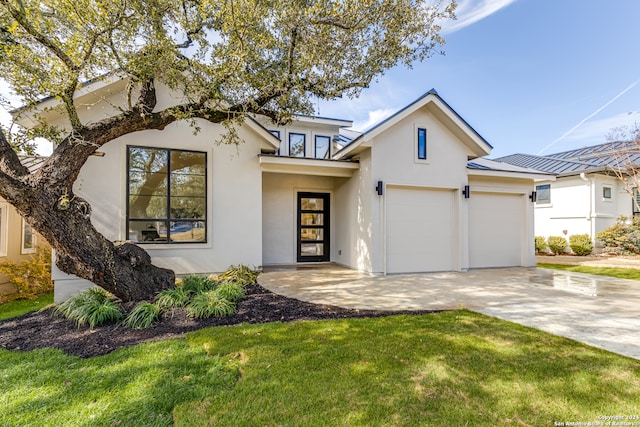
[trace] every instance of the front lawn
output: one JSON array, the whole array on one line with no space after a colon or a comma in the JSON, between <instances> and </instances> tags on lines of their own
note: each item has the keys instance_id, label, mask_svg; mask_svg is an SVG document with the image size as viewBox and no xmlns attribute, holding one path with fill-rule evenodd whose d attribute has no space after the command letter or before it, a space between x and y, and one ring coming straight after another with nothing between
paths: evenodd
<instances>
[{"instance_id":1,"label":"front lawn","mask_svg":"<svg viewBox=\"0 0 640 427\"><path fill-rule=\"evenodd\" d=\"M636 280L640 280L640 270L627 268L603 267L581 266L574 265L552 264L539 263L537 266L542 268L555 269L575 272L599 275L620 278Z\"/></svg>"},{"instance_id":2,"label":"front lawn","mask_svg":"<svg viewBox=\"0 0 640 427\"><path fill-rule=\"evenodd\" d=\"M468 311L462 310L428 315L261 324L209 328L188 334L186 339L169 340L122 349L106 356L83 359L66 356L55 350L42 350L24 353L0 350L0 425L64 426L163 425L193 426L214 425L342 426L481 425L551 425L555 422L595 422L599 416L615 414L637 415L640 407L640 362L531 329Z\"/></svg>"},{"instance_id":3,"label":"front lawn","mask_svg":"<svg viewBox=\"0 0 640 427\"><path fill-rule=\"evenodd\" d=\"M53 303L54 293L47 293L49 294L40 295L36 300L17 300L4 304L0 305L0 321L11 318L20 316L40 309Z\"/></svg>"}]
</instances>

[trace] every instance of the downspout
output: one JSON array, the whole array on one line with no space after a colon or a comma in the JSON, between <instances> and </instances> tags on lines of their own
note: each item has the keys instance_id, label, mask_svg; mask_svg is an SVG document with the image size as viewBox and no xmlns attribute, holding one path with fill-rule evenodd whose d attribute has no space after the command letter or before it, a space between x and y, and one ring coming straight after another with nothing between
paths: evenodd
<instances>
[{"instance_id":1,"label":"downspout","mask_svg":"<svg viewBox=\"0 0 640 427\"><path fill-rule=\"evenodd\" d=\"M595 227L593 219L594 208L593 204L594 204L594 178L587 178L585 172L580 173L580 178L584 181L588 183L589 187L589 209L588 214L586 218L590 223L590 237L593 243L595 236L594 231Z\"/></svg>"}]
</instances>

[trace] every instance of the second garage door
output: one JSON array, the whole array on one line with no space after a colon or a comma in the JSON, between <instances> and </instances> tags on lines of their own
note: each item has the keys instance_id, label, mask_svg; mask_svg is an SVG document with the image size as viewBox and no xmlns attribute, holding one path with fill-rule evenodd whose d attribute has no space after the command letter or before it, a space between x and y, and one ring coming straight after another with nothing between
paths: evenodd
<instances>
[{"instance_id":1,"label":"second garage door","mask_svg":"<svg viewBox=\"0 0 640 427\"><path fill-rule=\"evenodd\" d=\"M472 192L469 201L469 256L470 268L509 267L522 265L522 240L524 221L524 204L522 195L507 193L494 193Z\"/></svg>"},{"instance_id":2,"label":"second garage door","mask_svg":"<svg viewBox=\"0 0 640 427\"><path fill-rule=\"evenodd\" d=\"M454 192L450 190L442 190L401 187L387 187L386 203L387 257L387 273L427 272L434 271L449 271L454 269L455 261L455 249L457 248L456 215L454 200Z\"/></svg>"}]
</instances>

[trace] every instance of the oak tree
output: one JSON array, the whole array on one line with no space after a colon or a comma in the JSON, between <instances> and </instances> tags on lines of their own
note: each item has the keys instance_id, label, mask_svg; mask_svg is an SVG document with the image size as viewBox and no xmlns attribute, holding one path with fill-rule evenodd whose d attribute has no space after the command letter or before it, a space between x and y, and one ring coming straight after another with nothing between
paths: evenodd
<instances>
[{"instance_id":1,"label":"oak tree","mask_svg":"<svg viewBox=\"0 0 640 427\"><path fill-rule=\"evenodd\" d=\"M282 124L294 114L313 114L312 100L354 96L387 70L398 65L409 66L438 52L443 42L439 24L454 17L455 2L427 0L91 0L0 0L0 76L23 105L13 116L29 115L34 124L18 131L0 130L0 195L14 206L32 227L42 234L57 252L56 264L62 271L87 279L125 300L148 299L174 283L174 272L152 265L149 254L133 243L114 244L99 233L91 224L91 206L73 191L73 185L87 159L100 147L123 135L149 129L162 129L175 121L204 119L227 126L228 143L238 143L234 130L248 114L260 114ZM127 106L97 122L84 122L74 101L84 81L99 79L109 72L129 81ZM33 174L19 162L18 150L38 136L55 142L53 154ZM159 108L155 90L160 82L182 96L176 105ZM47 122L40 106L44 98L57 100L57 113L64 116L64 127Z\"/></svg>"}]
</instances>

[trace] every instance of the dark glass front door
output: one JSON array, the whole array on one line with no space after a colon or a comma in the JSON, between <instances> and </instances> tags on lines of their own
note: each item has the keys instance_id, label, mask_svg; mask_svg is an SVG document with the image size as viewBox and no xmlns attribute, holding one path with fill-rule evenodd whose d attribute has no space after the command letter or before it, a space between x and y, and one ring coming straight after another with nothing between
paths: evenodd
<instances>
[{"instance_id":1,"label":"dark glass front door","mask_svg":"<svg viewBox=\"0 0 640 427\"><path fill-rule=\"evenodd\" d=\"M314 193L303 192L298 193L297 226L297 262L316 262L329 261L330 248L329 243L330 227L329 218L330 210L329 203L330 199L328 193Z\"/></svg>"}]
</instances>

